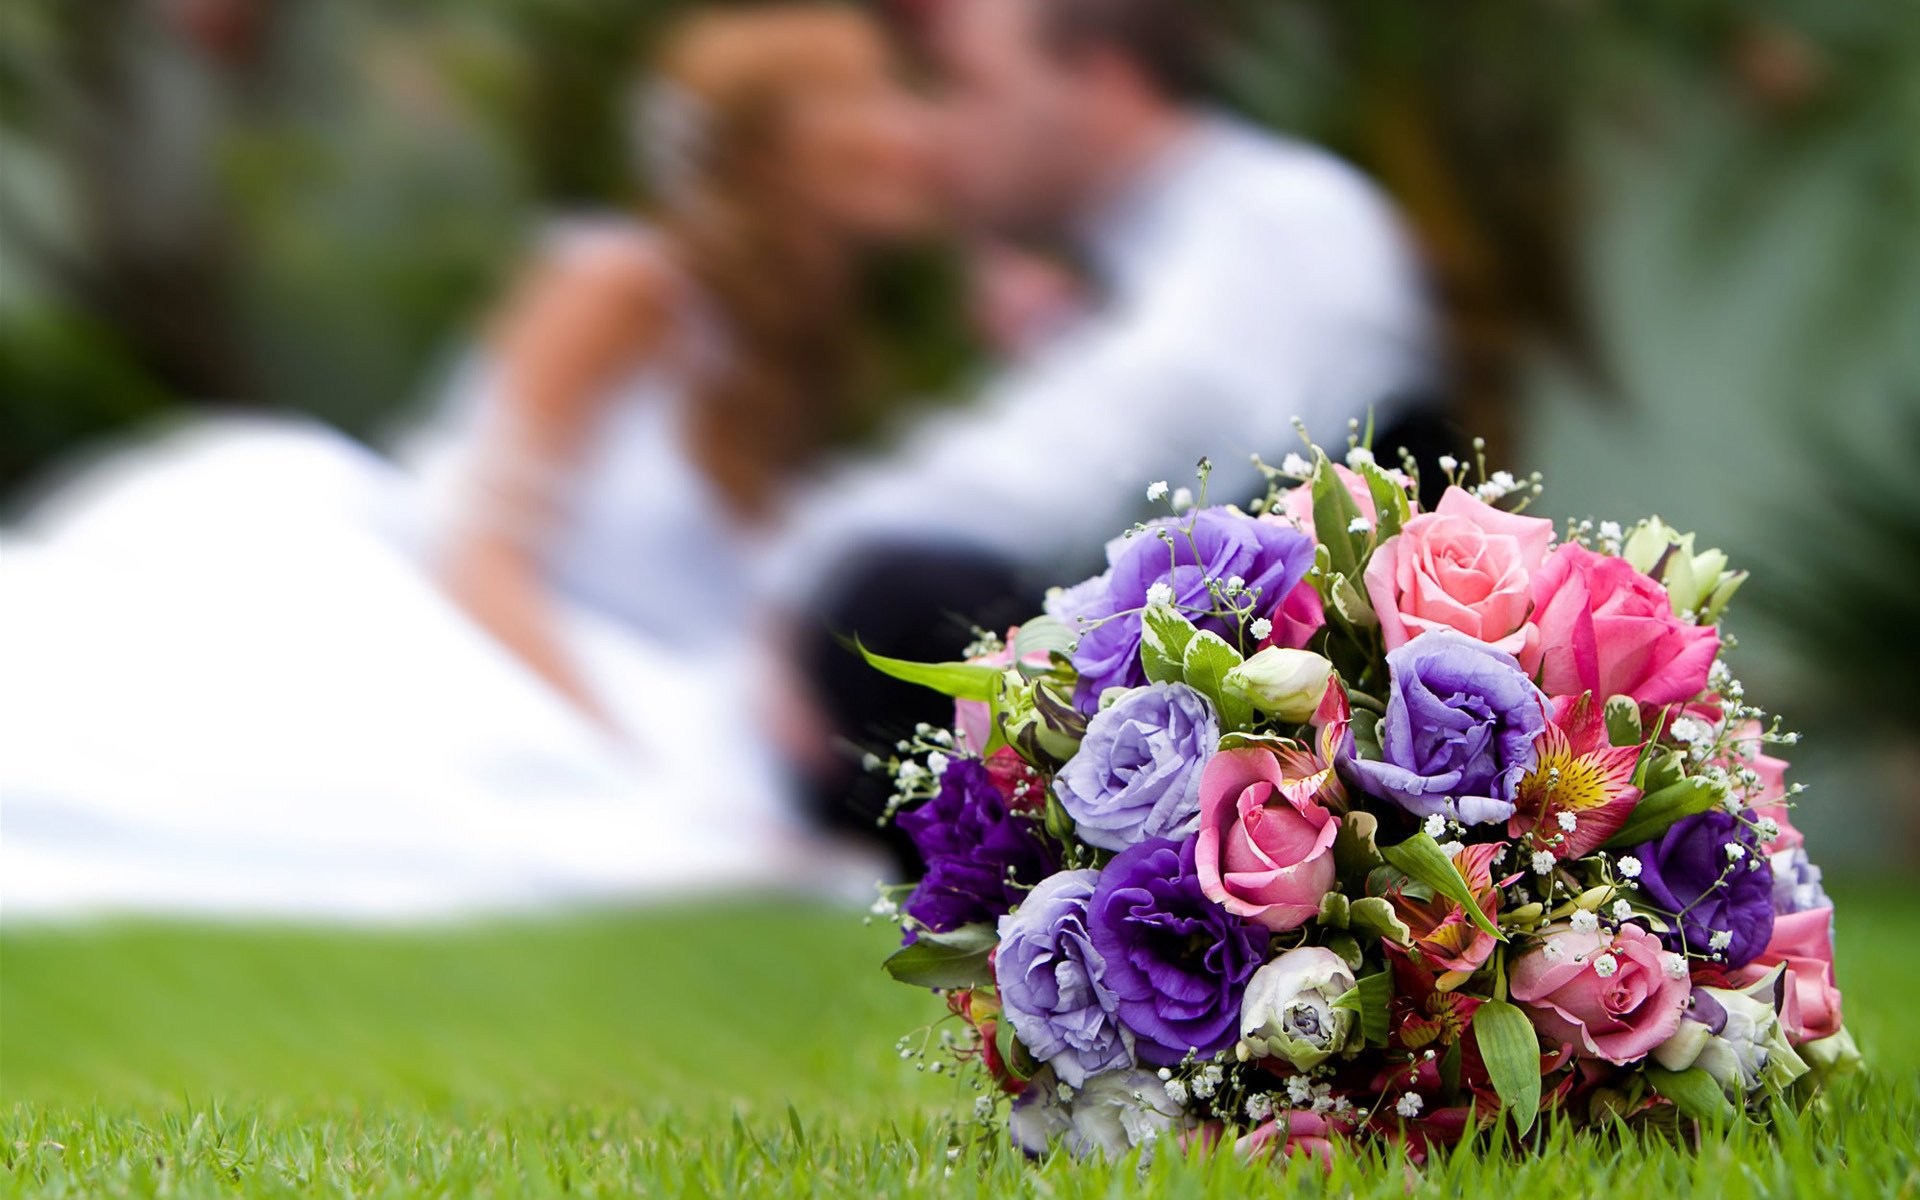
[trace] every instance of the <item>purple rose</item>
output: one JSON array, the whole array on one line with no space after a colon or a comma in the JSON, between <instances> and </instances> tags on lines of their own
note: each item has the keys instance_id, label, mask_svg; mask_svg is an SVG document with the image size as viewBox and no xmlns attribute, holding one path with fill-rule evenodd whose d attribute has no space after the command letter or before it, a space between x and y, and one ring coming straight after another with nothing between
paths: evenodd
<instances>
[{"instance_id":1,"label":"purple rose","mask_svg":"<svg viewBox=\"0 0 1920 1200\"><path fill-rule=\"evenodd\" d=\"M1117 998L1104 981L1105 962L1092 945L1087 928L1087 907L1099 874L1091 869L1062 872L1043 881L1024 898L1016 911L1000 919L994 970L1003 1010L1020 1040L1035 1058L1050 1064L1063 1083L1078 1088L1091 1075L1132 1064L1131 1039L1118 1025L1115 1013Z\"/></svg>"},{"instance_id":2,"label":"purple rose","mask_svg":"<svg viewBox=\"0 0 1920 1200\"><path fill-rule=\"evenodd\" d=\"M1120 1024L1135 1035L1138 1058L1153 1065L1177 1065L1190 1050L1203 1059L1231 1047L1237 1036L1241 1002L1248 981L1266 957L1268 934L1264 928L1232 914L1206 897L1195 869L1193 838L1182 842L1160 839L1143 842L1117 854L1101 871L1088 908L1088 926L1094 948L1106 963L1105 980L1116 996Z\"/></svg>"},{"instance_id":3,"label":"purple rose","mask_svg":"<svg viewBox=\"0 0 1920 1200\"><path fill-rule=\"evenodd\" d=\"M1490 645L1450 630L1433 630L1386 655L1392 681L1386 714L1377 727L1383 761L1362 759L1349 752L1339 764L1350 785L1393 802L1418 818L1441 814L1467 824L1504 821L1511 817L1516 783L1536 764L1535 738L1547 727L1546 700L1511 656Z\"/></svg>"},{"instance_id":4,"label":"purple rose","mask_svg":"<svg viewBox=\"0 0 1920 1200\"><path fill-rule=\"evenodd\" d=\"M1058 595L1048 605L1050 612L1080 630L1072 661L1080 676L1075 702L1085 711L1092 712L1104 688L1141 685L1147 681L1140 660L1142 625L1139 611L1147 605L1148 590L1156 584L1167 584L1174 602L1201 628L1232 638L1229 621L1201 613L1219 606L1206 585L1209 579L1222 585L1237 576L1258 598L1246 608L1249 616L1262 616L1279 606L1304 576L1313 559L1314 543L1307 535L1285 524L1264 522L1221 506L1148 523L1148 531L1115 540L1107 546L1108 571ZM1171 545L1160 536L1160 530L1171 536Z\"/></svg>"},{"instance_id":5,"label":"purple rose","mask_svg":"<svg viewBox=\"0 0 1920 1200\"><path fill-rule=\"evenodd\" d=\"M926 874L904 905L906 913L926 928L941 933L971 923L995 920L1019 903L1023 887L1039 882L1057 869L1057 857L1034 820L1011 813L985 766L974 759L953 759L944 767L938 792L931 800L898 816L899 827L909 835L926 864ZM905 931L905 941L915 941L916 931L910 925Z\"/></svg>"},{"instance_id":6,"label":"purple rose","mask_svg":"<svg viewBox=\"0 0 1920 1200\"><path fill-rule=\"evenodd\" d=\"M1055 780L1054 793L1075 824L1081 839L1094 846L1117 851L1149 837L1185 838L1198 827L1200 776L1219 743L1218 720L1208 699L1187 685L1162 683L1134 690L1092 717L1077 753L1064 766Z\"/></svg>"},{"instance_id":7,"label":"purple rose","mask_svg":"<svg viewBox=\"0 0 1920 1200\"><path fill-rule=\"evenodd\" d=\"M1715 809L1680 819L1659 840L1645 843L1631 852L1643 863L1639 879L1642 895L1675 924L1663 937L1670 949L1697 954L1719 952L1730 969L1743 966L1765 951L1774 927L1773 877L1751 828L1723 809Z\"/></svg>"},{"instance_id":8,"label":"purple rose","mask_svg":"<svg viewBox=\"0 0 1920 1200\"><path fill-rule=\"evenodd\" d=\"M1811 862L1802 846L1775 851L1769 858L1773 879L1772 902L1776 915L1787 915L1833 905L1824 890L1822 869Z\"/></svg>"}]
</instances>

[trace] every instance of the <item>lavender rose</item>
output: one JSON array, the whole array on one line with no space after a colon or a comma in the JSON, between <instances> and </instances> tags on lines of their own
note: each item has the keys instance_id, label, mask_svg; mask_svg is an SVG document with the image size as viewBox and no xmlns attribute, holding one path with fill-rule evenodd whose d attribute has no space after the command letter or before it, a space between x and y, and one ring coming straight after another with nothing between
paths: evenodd
<instances>
[{"instance_id":1,"label":"lavender rose","mask_svg":"<svg viewBox=\"0 0 1920 1200\"><path fill-rule=\"evenodd\" d=\"M1117 851L1149 837L1184 837L1197 829L1201 772L1219 744L1218 720L1208 699L1185 684L1160 684L1139 688L1092 717L1077 754L1065 764L1055 782L1055 795L1075 823L1080 837L1091 845Z\"/></svg>"},{"instance_id":2,"label":"lavender rose","mask_svg":"<svg viewBox=\"0 0 1920 1200\"><path fill-rule=\"evenodd\" d=\"M1831 902L1824 890L1822 869L1810 861L1802 845L1775 851L1768 857L1773 877L1772 902L1776 915L1789 915L1818 908L1831 907Z\"/></svg>"},{"instance_id":3,"label":"lavender rose","mask_svg":"<svg viewBox=\"0 0 1920 1200\"><path fill-rule=\"evenodd\" d=\"M1090 1075L1133 1064L1130 1039L1114 1018L1117 999L1104 980L1105 962L1092 945L1087 929L1087 907L1099 874L1091 869L1061 872L1040 883L1025 898L1015 912L1000 919L994 969L1003 1010L1017 1035L1034 1057L1051 1065L1062 1082L1080 1087Z\"/></svg>"},{"instance_id":4,"label":"lavender rose","mask_svg":"<svg viewBox=\"0 0 1920 1200\"><path fill-rule=\"evenodd\" d=\"M1392 689L1378 733L1384 761L1362 759L1350 753L1340 760L1341 773L1353 787L1393 802L1418 818L1439 814L1470 824L1504 821L1512 815L1515 785L1536 764L1535 739L1547 727L1546 699L1522 671L1514 658L1494 647L1451 630L1437 628L1387 654Z\"/></svg>"},{"instance_id":5,"label":"lavender rose","mask_svg":"<svg viewBox=\"0 0 1920 1200\"><path fill-rule=\"evenodd\" d=\"M1091 941L1106 963L1106 982L1116 995L1119 1023L1135 1035L1138 1058L1151 1065L1176 1065L1191 1051L1203 1059L1230 1047L1236 1039L1242 1000L1248 981L1267 956L1267 930L1230 913L1206 897L1195 868L1193 839L1181 842L1155 838L1122 851L1102 869L1087 910Z\"/></svg>"},{"instance_id":6,"label":"lavender rose","mask_svg":"<svg viewBox=\"0 0 1920 1200\"><path fill-rule=\"evenodd\" d=\"M1659 840L1645 843L1631 851L1643 863L1639 880L1643 895L1659 909L1675 916L1674 927L1664 936L1669 948L1694 953L1719 952L1730 969L1745 965L1766 949L1774 929L1773 877L1752 829L1725 810L1715 809L1678 820Z\"/></svg>"},{"instance_id":7,"label":"lavender rose","mask_svg":"<svg viewBox=\"0 0 1920 1200\"><path fill-rule=\"evenodd\" d=\"M938 792L931 800L898 816L899 827L909 835L928 867L922 880L904 905L906 913L928 929L941 933L971 923L995 920L1020 902L1023 887L1037 883L1058 868L1055 855L1034 820L1012 814L985 766L974 759L953 759L946 765ZM910 924L905 931L905 941L915 941L916 931Z\"/></svg>"},{"instance_id":8,"label":"lavender rose","mask_svg":"<svg viewBox=\"0 0 1920 1200\"><path fill-rule=\"evenodd\" d=\"M1149 523L1149 531L1108 543L1108 572L1057 595L1048 605L1049 612L1080 631L1072 662L1080 677L1075 703L1091 713L1105 688L1139 686L1147 681L1140 660L1142 629L1140 611L1148 602L1148 589L1165 584L1174 604L1195 619L1196 626L1230 637L1227 621L1199 614L1218 605L1207 588L1208 579L1224 584L1235 577L1259 597L1249 616L1264 616L1278 607L1303 578L1313 559L1313 539L1288 525L1261 521L1222 506ZM1171 535L1170 545L1155 531Z\"/></svg>"}]
</instances>

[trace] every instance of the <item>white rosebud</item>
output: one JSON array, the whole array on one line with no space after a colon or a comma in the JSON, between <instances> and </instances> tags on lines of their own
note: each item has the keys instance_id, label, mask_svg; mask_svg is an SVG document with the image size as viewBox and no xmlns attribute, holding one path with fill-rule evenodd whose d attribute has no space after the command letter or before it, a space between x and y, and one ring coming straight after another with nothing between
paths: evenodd
<instances>
[{"instance_id":1,"label":"white rosebud","mask_svg":"<svg viewBox=\"0 0 1920 1200\"><path fill-rule=\"evenodd\" d=\"M1669 1071L1700 1069L1715 1081L1729 1098L1740 1101L1765 1084L1782 1089L1809 1069L1790 1042L1779 1019L1777 1005L1783 967L1777 967L1758 980L1742 988L1695 987L1686 1012L1675 1033L1653 1051L1653 1059Z\"/></svg>"},{"instance_id":2,"label":"white rosebud","mask_svg":"<svg viewBox=\"0 0 1920 1200\"><path fill-rule=\"evenodd\" d=\"M1302 947L1283 953L1256 970L1243 997L1241 1013L1241 1043L1257 1056L1283 1059L1299 1070L1310 1070L1346 1046L1356 1015L1349 1009L1334 1007L1334 1001L1356 985L1355 977L1340 955L1322 947Z\"/></svg>"},{"instance_id":3,"label":"white rosebud","mask_svg":"<svg viewBox=\"0 0 1920 1200\"><path fill-rule=\"evenodd\" d=\"M1224 686L1245 698L1256 708L1285 722L1297 724L1311 720L1325 695L1333 677L1333 665L1325 657L1303 650L1267 647L1228 671L1223 681Z\"/></svg>"}]
</instances>

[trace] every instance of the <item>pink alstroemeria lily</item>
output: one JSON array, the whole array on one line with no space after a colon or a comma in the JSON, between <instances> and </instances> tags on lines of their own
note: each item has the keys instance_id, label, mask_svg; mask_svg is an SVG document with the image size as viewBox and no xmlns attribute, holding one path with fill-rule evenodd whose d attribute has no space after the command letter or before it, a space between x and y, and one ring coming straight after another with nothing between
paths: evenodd
<instances>
[{"instance_id":1,"label":"pink alstroemeria lily","mask_svg":"<svg viewBox=\"0 0 1920 1200\"><path fill-rule=\"evenodd\" d=\"M1509 837L1527 838L1530 845L1564 860L1582 857L1593 852L1620 828L1643 794L1631 781L1642 747L1610 745L1602 712L1590 693L1555 700L1551 722L1536 740L1537 765L1520 781L1515 794L1515 811L1508 824ZM1574 827L1566 829L1560 815L1571 814Z\"/></svg>"}]
</instances>

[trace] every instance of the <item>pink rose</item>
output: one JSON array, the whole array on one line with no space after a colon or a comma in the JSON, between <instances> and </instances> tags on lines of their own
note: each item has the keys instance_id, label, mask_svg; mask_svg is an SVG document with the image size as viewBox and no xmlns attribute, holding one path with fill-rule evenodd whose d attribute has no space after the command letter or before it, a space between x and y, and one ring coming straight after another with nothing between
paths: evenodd
<instances>
[{"instance_id":1,"label":"pink rose","mask_svg":"<svg viewBox=\"0 0 1920 1200\"><path fill-rule=\"evenodd\" d=\"M1281 494L1280 515L1305 532L1311 534L1315 532L1311 483L1304 483ZM1333 471L1344 486L1361 514L1372 524L1377 520L1377 513L1368 483L1362 476L1344 466L1333 464ZM1402 471L1392 470L1387 472L1388 477L1404 488L1410 483Z\"/></svg>"},{"instance_id":2,"label":"pink rose","mask_svg":"<svg viewBox=\"0 0 1920 1200\"><path fill-rule=\"evenodd\" d=\"M1529 627L1526 622L1532 603L1530 579L1546 557L1554 534L1552 521L1504 512L1453 486L1445 492L1435 511L1411 517L1399 532L1378 546L1364 574L1368 595L1381 623L1386 649L1391 650L1434 628L1451 628L1517 656L1525 649Z\"/></svg>"},{"instance_id":3,"label":"pink rose","mask_svg":"<svg viewBox=\"0 0 1920 1200\"><path fill-rule=\"evenodd\" d=\"M1325 623L1324 608L1318 592L1309 581L1302 580L1270 615L1273 628L1269 636L1260 643L1261 647L1275 646L1286 649L1303 649L1312 637Z\"/></svg>"},{"instance_id":4,"label":"pink rose","mask_svg":"<svg viewBox=\"0 0 1920 1200\"><path fill-rule=\"evenodd\" d=\"M1337 1138L1347 1130L1335 1119L1308 1111L1289 1110L1277 1114L1235 1141L1235 1149L1241 1156L1250 1158L1266 1154L1309 1157L1319 1162L1324 1169L1332 1170Z\"/></svg>"},{"instance_id":5,"label":"pink rose","mask_svg":"<svg viewBox=\"0 0 1920 1200\"><path fill-rule=\"evenodd\" d=\"M1753 770L1758 780L1757 784L1746 789L1743 795L1750 820L1772 819L1779 828L1779 836L1762 844L1761 850L1766 855L1803 846L1805 837L1792 825L1789 808L1785 802L1786 788L1784 776L1789 763L1761 751L1763 731L1760 721L1749 719L1732 729L1731 751L1716 758L1713 764L1732 773L1744 768ZM1696 715L1690 706L1687 715ZM1718 724L1717 714L1711 722Z\"/></svg>"},{"instance_id":6,"label":"pink rose","mask_svg":"<svg viewBox=\"0 0 1920 1200\"><path fill-rule=\"evenodd\" d=\"M1687 701L1702 691L1720 643L1714 627L1689 625L1674 616L1666 590L1620 558L1601 555L1573 542L1556 547L1532 580L1533 613L1530 621L1538 630L1537 642L1521 660L1549 695L1560 696L1592 691L1597 700L1624 694L1643 704L1657 705Z\"/></svg>"},{"instance_id":7,"label":"pink rose","mask_svg":"<svg viewBox=\"0 0 1920 1200\"><path fill-rule=\"evenodd\" d=\"M1691 989L1687 971L1670 972L1669 963L1679 961L1663 949L1658 939L1638 925L1627 924L1610 936L1604 929L1582 934L1564 926L1548 932L1545 941L1513 964L1510 977L1511 997L1527 1005L1536 1028L1547 1037L1572 1046L1576 1055L1624 1064L1641 1058L1676 1032Z\"/></svg>"},{"instance_id":8,"label":"pink rose","mask_svg":"<svg viewBox=\"0 0 1920 1200\"><path fill-rule=\"evenodd\" d=\"M1749 964L1730 974L1735 982L1746 985L1762 977L1777 964L1786 963L1790 985L1781 1017L1792 1043L1796 1045L1834 1035L1842 1026L1842 996L1834 981L1832 938L1832 908L1825 907L1776 916L1772 936L1766 949Z\"/></svg>"},{"instance_id":9,"label":"pink rose","mask_svg":"<svg viewBox=\"0 0 1920 1200\"><path fill-rule=\"evenodd\" d=\"M991 707L984 701L955 700L955 728L959 735L959 749L977 754L981 752L992 736ZM1018 631L1017 626L1007 632L1002 649L998 652L969 659L971 663L1002 667L1011 666L1014 662L1013 644ZM1046 651L1028 653L1027 662L1043 666L1048 662Z\"/></svg>"},{"instance_id":10,"label":"pink rose","mask_svg":"<svg viewBox=\"0 0 1920 1200\"><path fill-rule=\"evenodd\" d=\"M1320 774L1288 780L1278 759L1270 750L1250 748L1219 752L1208 762L1200 782L1200 825L1194 860L1204 893L1229 911L1277 931L1295 928L1317 915L1321 899L1336 882L1332 851L1339 820L1313 797L1323 783Z\"/></svg>"}]
</instances>

